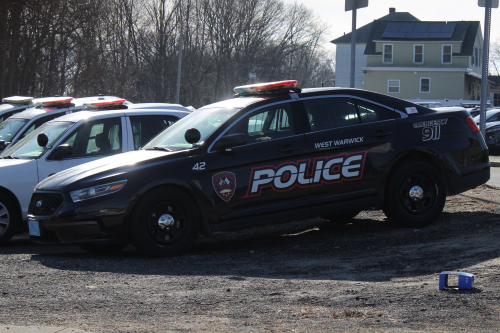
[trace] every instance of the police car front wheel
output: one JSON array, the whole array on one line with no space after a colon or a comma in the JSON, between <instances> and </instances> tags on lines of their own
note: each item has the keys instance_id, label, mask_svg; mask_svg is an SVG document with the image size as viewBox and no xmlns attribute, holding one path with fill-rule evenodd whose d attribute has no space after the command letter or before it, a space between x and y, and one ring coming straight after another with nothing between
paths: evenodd
<instances>
[{"instance_id":1,"label":"police car front wheel","mask_svg":"<svg viewBox=\"0 0 500 333\"><path fill-rule=\"evenodd\" d=\"M405 227L409 227L416 228L423 227L435 221L443 209L446 197L446 190L444 180L435 167L425 162L417 160L413 160L402 163L393 173L388 180L385 196L384 212L389 219Z\"/></svg>"},{"instance_id":2,"label":"police car front wheel","mask_svg":"<svg viewBox=\"0 0 500 333\"><path fill-rule=\"evenodd\" d=\"M133 245L141 252L154 257L160 257L180 255L188 251L195 241L198 235L200 227L197 207L193 202L190 196L183 191L176 188L159 188L146 194L139 203L133 215L131 226L131 240Z\"/></svg>"}]
</instances>

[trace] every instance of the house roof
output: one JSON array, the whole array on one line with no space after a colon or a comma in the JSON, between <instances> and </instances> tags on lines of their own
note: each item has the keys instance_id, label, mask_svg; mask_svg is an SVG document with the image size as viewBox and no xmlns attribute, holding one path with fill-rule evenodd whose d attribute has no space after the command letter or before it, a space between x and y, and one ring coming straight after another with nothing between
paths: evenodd
<instances>
[{"instance_id":1,"label":"house roof","mask_svg":"<svg viewBox=\"0 0 500 333\"><path fill-rule=\"evenodd\" d=\"M454 56L471 56L473 53L474 42L480 25L479 21L458 21L454 22L434 21L419 21L422 23L431 23L456 24L451 37L437 38L413 38L403 37L405 38L384 37L384 34L389 24L396 21L378 20L375 20L372 27L365 50L365 55L381 55L381 52L375 52L375 41L417 41L421 42L434 41L463 42L460 53L454 53ZM397 21L398 22L404 23L404 21Z\"/></svg>"},{"instance_id":2,"label":"house roof","mask_svg":"<svg viewBox=\"0 0 500 333\"><path fill-rule=\"evenodd\" d=\"M380 18L357 29L356 30L356 43L366 43L369 41L369 37L374 23L379 20L400 21L419 21L419 19L407 12L392 12ZM351 32L350 32L338 38L331 41L331 43L337 44L346 43L351 43Z\"/></svg>"}]
</instances>

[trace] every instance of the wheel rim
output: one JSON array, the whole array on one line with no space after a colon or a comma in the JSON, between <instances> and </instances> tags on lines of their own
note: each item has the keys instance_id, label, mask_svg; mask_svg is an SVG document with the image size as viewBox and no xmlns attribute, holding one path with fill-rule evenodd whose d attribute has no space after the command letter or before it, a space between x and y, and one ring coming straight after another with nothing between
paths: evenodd
<instances>
[{"instance_id":1,"label":"wheel rim","mask_svg":"<svg viewBox=\"0 0 500 333\"><path fill-rule=\"evenodd\" d=\"M170 202L161 202L153 207L149 212L147 222L148 232L154 241L160 244L167 245L175 243L184 237L187 232L187 217L184 211L177 204Z\"/></svg>"},{"instance_id":2,"label":"wheel rim","mask_svg":"<svg viewBox=\"0 0 500 333\"><path fill-rule=\"evenodd\" d=\"M407 177L403 182L400 189L400 200L405 210L413 214L424 214L432 208L436 200L437 194L437 189L433 182L427 177L421 174L414 174Z\"/></svg>"},{"instance_id":3,"label":"wheel rim","mask_svg":"<svg viewBox=\"0 0 500 333\"><path fill-rule=\"evenodd\" d=\"M10 220L9 213L7 209L4 204L0 202L0 236L4 235L6 232L9 226Z\"/></svg>"}]
</instances>

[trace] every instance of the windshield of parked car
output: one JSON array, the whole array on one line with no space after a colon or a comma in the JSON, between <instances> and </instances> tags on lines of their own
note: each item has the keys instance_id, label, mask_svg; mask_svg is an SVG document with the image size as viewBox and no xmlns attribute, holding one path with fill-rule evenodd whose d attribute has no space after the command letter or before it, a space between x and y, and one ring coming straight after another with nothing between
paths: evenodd
<instances>
[{"instance_id":1,"label":"windshield of parked car","mask_svg":"<svg viewBox=\"0 0 500 333\"><path fill-rule=\"evenodd\" d=\"M186 149L194 147L193 145L187 142L184 136L186 131L191 128L195 128L200 132L201 136L198 143L202 142L239 109L235 108L223 108L213 107L215 108L201 109L197 110L178 121L165 130L143 147L145 149L171 150L173 151Z\"/></svg>"},{"instance_id":2,"label":"windshield of parked car","mask_svg":"<svg viewBox=\"0 0 500 333\"><path fill-rule=\"evenodd\" d=\"M40 133L45 133L48 137L47 148L71 127L76 123L72 122L50 122L42 125L21 140L16 144L3 152L0 157L4 158L37 159L44 152L45 148L38 145L37 138Z\"/></svg>"},{"instance_id":3,"label":"windshield of parked car","mask_svg":"<svg viewBox=\"0 0 500 333\"><path fill-rule=\"evenodd\" d=\"M487 111L486 114L486 120L487 122L489 118L490 118L500 112L497 110L490 110L492 111ZM478 115L473 118L476 123L478 123L480 120L480 115Z\"/></svg>"},{"instance_id":4,"label":"windshield of parked car","mask_svg":"<svg viewBox=\"0 0 500 333\"><path fill-rule=\"evenodd\" d=\"M16 119L8 119L1 123L0 126L0 140L4 140L6 142L11 142L11 141L20 130L20 129L30 120L26 119L14 118Z\"/></svg>"}]
</instances>

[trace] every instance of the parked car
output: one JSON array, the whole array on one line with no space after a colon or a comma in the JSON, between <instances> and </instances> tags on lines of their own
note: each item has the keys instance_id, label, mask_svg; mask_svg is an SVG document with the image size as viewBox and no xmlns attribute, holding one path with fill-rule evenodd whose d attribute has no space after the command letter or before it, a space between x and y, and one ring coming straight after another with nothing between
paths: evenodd
<instances>
[{"instance_id":1,"label":"parked car","mask_svg":"<svg viewBox=\"0 0 500 333\"><path fill-rule=\"evenodd\" d=\"M362 210L383 209L388 218L406 227L421 228L433 222L441 213L447 196L463 192L486 182L491 175L487 147L475 123L466 111L436 111L399 99L373 92L354 89L325 88L303 89L296 88L296 81L281 81L234 88L238 97L205 106L195 111L168 128L138 151L127 153L77 166L49 177L36 186L28 210L30 233L34 241L78 244L90 251L117 251L130 242L140 251L152 256L171 256L187 252L200 232L206 235L254 226L321 216L335 223L352 218Z\"/></svg>"},{"instance_id":2,"label":"parked car","mask_svg":"<svg viewBox=\"0 0 500 333\"><path fill-rule=\"evenodd\" d=\"M500 121L492 121L494 122L490 122L486 123L486 132L485 141L489 149L490 155L496 155L500 154Z\"/></svg>"},{"instance_id":3,"label":"parked car","mask_svg":"<svg viewBox=\"0 0 500 333\"><path fill-rule=\"evenodd\" d=\"M4 122L0 124L0 152L13 145L43 124L62 115L80 111L89 108L99 107L99 105L108 109L121 108L127 109L127 106L123 105L125 100L114 96L97 96L78 98L56 96L54 97L37 98L33 100L34 106L22 112L16 113Z\"/></svg>"},{"instance_id":4,"label":"parked car","mask_svg":"<svg viewBox=\"0 0 500 333\"><path fill-rule=\"evenodd\" d=\"M0 157L0 207L0 245L8 242L18 227L25 225L20 221L25 221L29 202L35 185L47 177L68 168L108 156L115 158L120 153L138 149L156 135L176 121L190 113L185 111L175 111L147 109L148 110L134 109L132 110L97 111L82 111L62 116L43 124L32 131L15 145L5 150ZM99 107L104 107L99 101Z\"/></svg>"},{"instance_id":5,"label":"parked car","mask_svg":"<svg viewBox=\"0 0 500 333\"><path fill-rule=\"evenodd\" d=\"M9 117L15 114L25 110L34 106L33 101L33 97L19 96L13 96L7 97L2 99L3 104L0 105L0 123Z\"/></svg>"},{"instance_id":6,"label":"parked car","mask_svg":"<svg viewBox=\"0 0 500 333\"><path fill-rule=\"evenodd\" d=\"M500 109L493 109L486 111L486 123L498 121L500 121ZM480 120L480 115L478 114L473 118L476 123L479 124Z\"/></svg>"}]
</instances>

